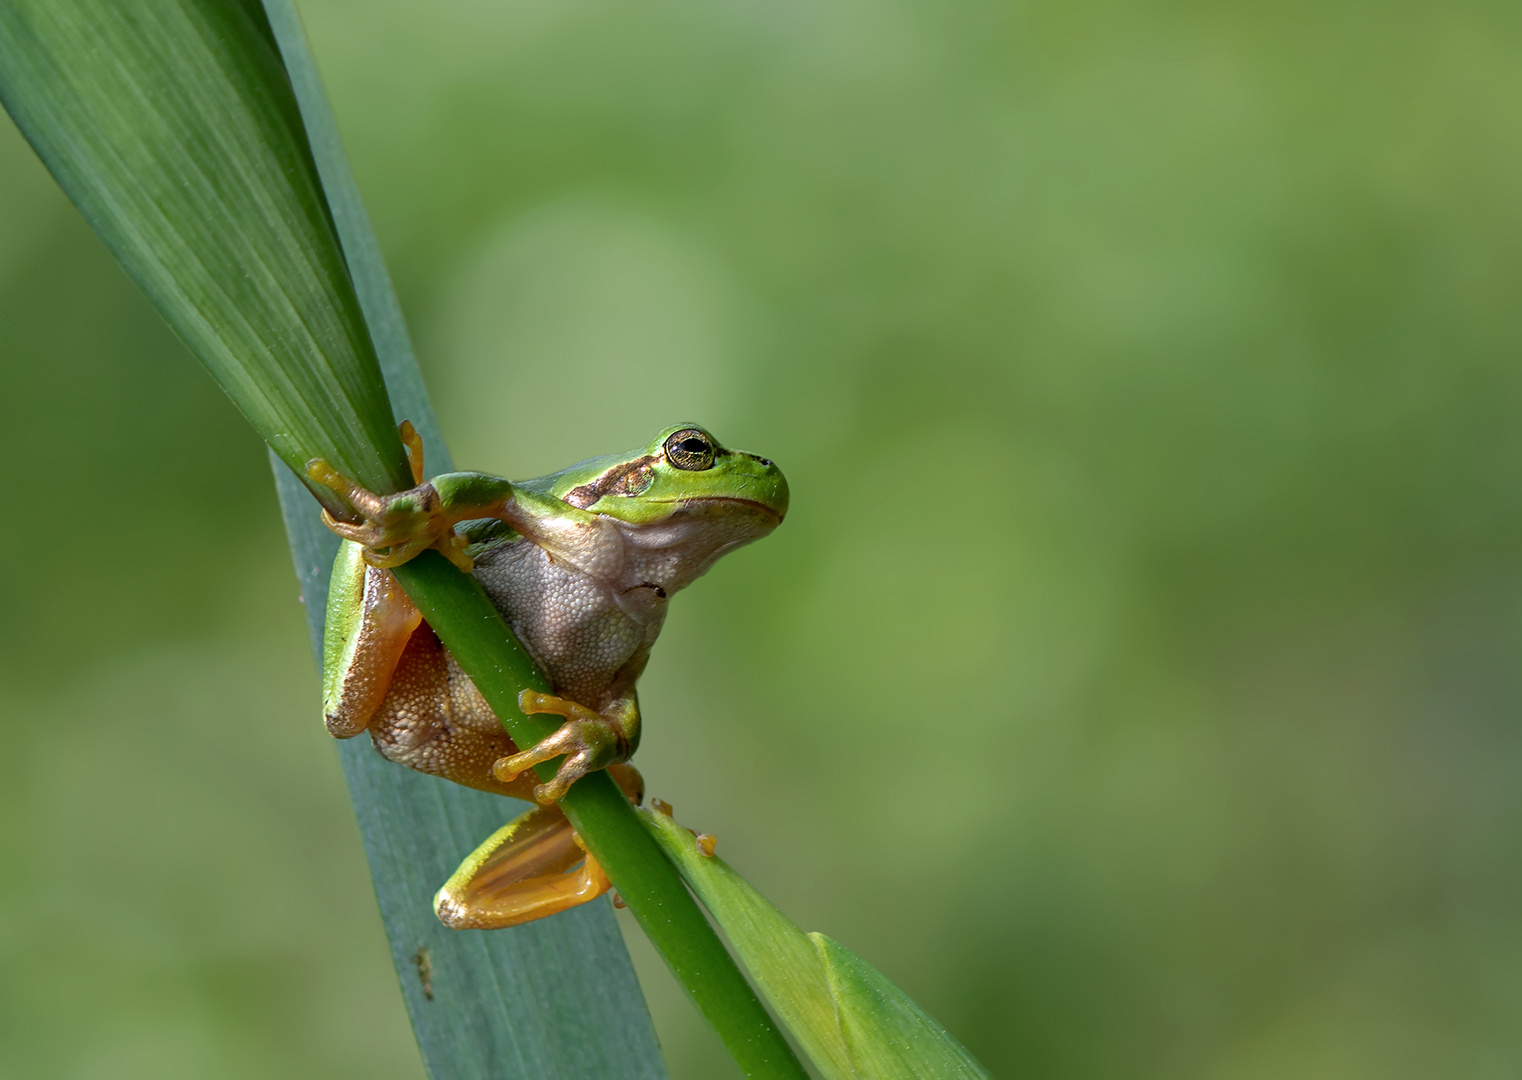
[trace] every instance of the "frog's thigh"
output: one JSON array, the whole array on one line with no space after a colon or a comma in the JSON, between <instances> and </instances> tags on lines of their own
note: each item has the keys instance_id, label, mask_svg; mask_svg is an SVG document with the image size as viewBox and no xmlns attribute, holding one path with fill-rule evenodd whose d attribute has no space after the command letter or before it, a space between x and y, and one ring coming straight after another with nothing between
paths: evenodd
<instances>
[{"instance_id":1,"label":"frog's thigh","mask_svg":"<svg viewBox=\"0 0 1522 1080\"><path fill-rule=\"evenodd\" d=\"M325 686L325 723L334 738L351 738L365 729L385 699L393 672L407 644L421 622L421 615L389 571L364 566L356 547L343 570L359 589L358 614L337 656L325 657L325 664L332 665L325 676L334 680ZM361 580L352 578L356 570L363 575ZM330 609L330 630L335 616ZM335 567L335 587L340 569Z\"/></svg>"},{"instance_id":2,"label":"frog's thigh","mask_svg":"<svg viewBox=\"0 0 1522 1080\"><path fill-rule=\"evenodd\" d=\"M503 755L517 753L517 748L487 704L470 684L458 685L463 676L425 622L412 634L394 670L386 699L369 725L375 746L388 760L474 788L532 801L533 776L505 783L492 776L491 765Z\"/></svg>"}]
</instances>

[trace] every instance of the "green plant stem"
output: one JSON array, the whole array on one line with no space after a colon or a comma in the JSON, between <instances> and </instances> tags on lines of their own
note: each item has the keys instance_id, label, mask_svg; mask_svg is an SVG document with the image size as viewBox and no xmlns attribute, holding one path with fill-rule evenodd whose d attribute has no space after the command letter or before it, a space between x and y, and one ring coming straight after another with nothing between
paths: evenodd
<instances>
[{"instance_id":1,"label":"green plant stem","mask_svg":"<svg viewBox=\"0 0 1522 1080\"><path fill-rule=\"evenodd\" d=\"M807 1074L692 898L676 871L640 823L632 807L604 772L579 780L561 802L565 812L695 1006L711 1024L746 1076L805 1080ZM557 722L523 714L517 704L521 688L551 689L478 584L431 550L392 572L520 745L531 746L555 730ZM542 779L553 777L555 761L537 767Z\"/></svg>"}]
</instances>

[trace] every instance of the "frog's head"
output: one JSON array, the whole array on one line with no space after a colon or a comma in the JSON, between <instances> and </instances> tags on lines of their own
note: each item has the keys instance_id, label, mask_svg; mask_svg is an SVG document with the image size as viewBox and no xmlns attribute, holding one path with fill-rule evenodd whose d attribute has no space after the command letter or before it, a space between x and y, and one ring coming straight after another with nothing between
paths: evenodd
<instances>
[{"instance_id":1,"label":"frog's head","mask_svg":"<svg viewBox=\"0 0 1522 1080\"><path fill-rule=\"evenodd\" d=\"M623 522L640 547L663 549L686 570L667 586L679 587L703 572L719 555L770 533L782 520L789 505L788 485L779 468L766 458L722 446L708 431L694 424L680 424L662 430L650 444L634 452L592 459L530 484L572 505Z\"/></svg>"},{"instance_id":2,"label":"frog's head","mask_svg":"<svg viewBox=\"0 0 1522 1080\"><path fill-rule=\"evenodd\" d=\"M780 523L788 508L789 490L781 471L769 460L750 453L724 447L706 430L694 424L679 424L661 431L649 445L631 453L606 456L586 461L549 477L548 493L576 507L636 525L653 525L692 513L731 515L757 519L763 534Z\"/></svg>"}]
</instances>

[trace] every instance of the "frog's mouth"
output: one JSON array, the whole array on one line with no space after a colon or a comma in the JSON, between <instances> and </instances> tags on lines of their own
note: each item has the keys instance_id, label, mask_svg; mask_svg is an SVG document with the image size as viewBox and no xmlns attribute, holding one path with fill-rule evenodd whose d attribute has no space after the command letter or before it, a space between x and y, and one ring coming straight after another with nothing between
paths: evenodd
<instances>
[{"instance_id":1,"label":"frog's mouth","mask_svg":"<svg viewBox=\"0 0 1522 1080\"><path fill-rule=\"evenodd\" d=\"M755 512L769 520L774 528L781 523L785 515L785 509L781 510L759 501L730 496L702 496L683 499L675 502L676 509L680 510L715 507L722 505L742 507Z\"/></svg>"}]
</instances>

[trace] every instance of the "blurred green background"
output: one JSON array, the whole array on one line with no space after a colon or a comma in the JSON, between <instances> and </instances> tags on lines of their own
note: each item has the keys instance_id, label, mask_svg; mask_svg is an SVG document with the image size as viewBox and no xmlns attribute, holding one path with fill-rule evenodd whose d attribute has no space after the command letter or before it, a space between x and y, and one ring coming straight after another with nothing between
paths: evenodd
<instances>
[{"instance_id":1,"label":"blurred green background","mask_svg":"<svg viewBox=\"0 0 1522 1080\"><path fill-rule=\"evenodd\" d=\"M1004 1078L1504 1078L1522 1070L1522 686L1522 365L1522 15L1514 5L1471 3L1241 5L747 0L698 3L306 1L301 6L457 462L520 477L644 442L661 425L690 418L784 466L795 500L785 528L723 564L678 602L642 687L648 733L639 759L651 787L803 927L826 931L882 968ZM0 134L0 447L9 482L0 548L0 1074L70 1078L420 1077L329 738L262 448L108 257L8 124ZM636 933L631 943L677 1080L734 1073Z\"/></svg>"}]
</instances>

